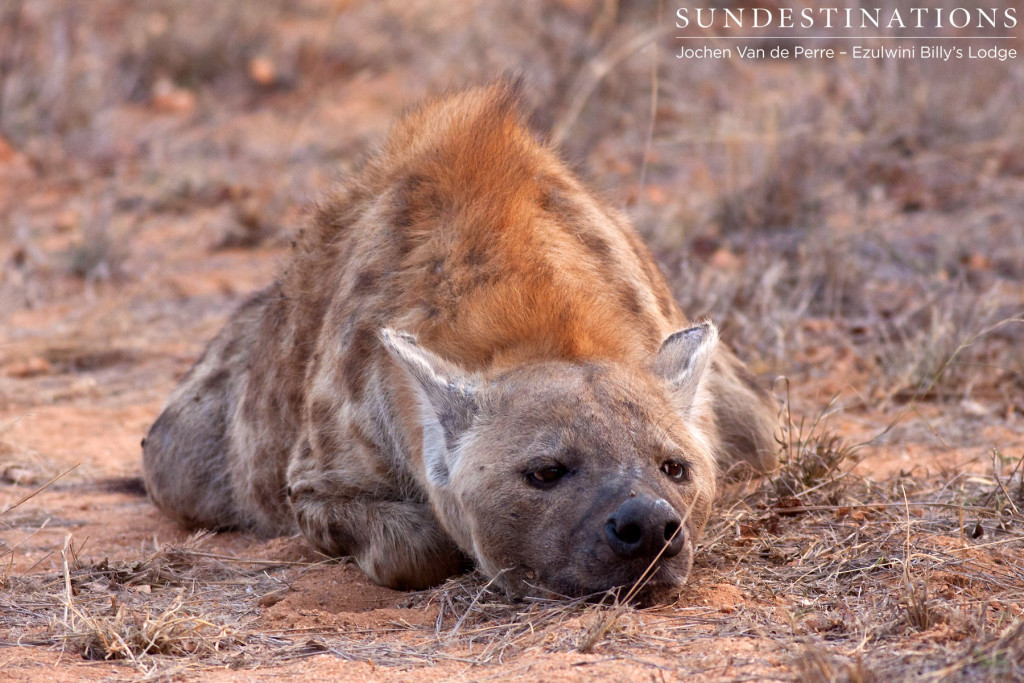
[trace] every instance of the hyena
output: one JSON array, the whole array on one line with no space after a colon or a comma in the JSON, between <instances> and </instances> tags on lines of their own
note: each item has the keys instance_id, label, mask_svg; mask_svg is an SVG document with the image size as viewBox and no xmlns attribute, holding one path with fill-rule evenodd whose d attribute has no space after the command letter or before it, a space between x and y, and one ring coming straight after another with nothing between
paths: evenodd
<instances>
[{"instance_id":1,"label":"hyena","mask_svg":"<svg viewBox=\"0 0 1024 683\"><path fill-rule=\"evenodd\" d=\"M654 260L624 216L596 198L523 123L516 85L502 82L429 101L397 122L380 153L321 205L297 239L278 281L241 306L178 386L143 442L143 476L154 504L188 528L242 528L269 535L298 532L329 556L353 556L363 571L381 585L409 589L431 586L474 563L513 596L546 592L582 596L632 583L650 567L646 596L675 592L690 572L694 547L709 516L719 472L740 465L762 472L774 467L775 412L766 393L731 352L719 344L713 323L687 324Z\"/></svg>"}]
</instances>

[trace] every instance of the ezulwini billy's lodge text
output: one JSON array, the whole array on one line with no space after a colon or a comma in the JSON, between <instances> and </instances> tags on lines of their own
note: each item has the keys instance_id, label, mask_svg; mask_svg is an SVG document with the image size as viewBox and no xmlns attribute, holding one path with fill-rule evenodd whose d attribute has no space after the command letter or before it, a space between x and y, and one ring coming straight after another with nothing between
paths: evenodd
<instances>
[{"instance_id":1,"label":"ezulwini billy's lodge text","mask_svg":"<svg viewBox=\"0 0 1024 683\"><path fill-rule=\"evenodd\" d=\"M869 47L856 45L845 49L799 46L789 47L777 46L770 48L742 46L716 47L704 45L694 47L683 45L676 56L679 59L730 59L736 56L742 59L830 59L848 56L854 59L914 59L947 61L966 59L983 59L1003 61L1017 58L1019 52L1014 48L966 46L962 47L940 45L880 46Z\"/></svg>"}]
</instances>

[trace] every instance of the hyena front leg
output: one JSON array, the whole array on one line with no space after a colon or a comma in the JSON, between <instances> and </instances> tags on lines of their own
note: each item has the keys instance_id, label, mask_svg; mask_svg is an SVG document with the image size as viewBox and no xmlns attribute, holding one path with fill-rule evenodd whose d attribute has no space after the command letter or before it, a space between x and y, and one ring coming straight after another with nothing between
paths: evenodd
<instances>
[{"instance_id":1,"label":"hyena front leg","mask_svg":"<svg viewBox=\"0 0 1024 683\"><path fill-rule=\"evenodd\" d=\"M420 589L435 585L472 565L439 524L428 502L420 496L410 495L409 486L400 484L401 477L382 465L375 448L351 424L335 425L329 430L344 436L328 441L323 435L326 424L319 422L310 428L312 438L299 440L291 453L287 475L287 493L295 520L301 532L314 547L330 557L351 556L365 573L379 584L399 589Z\"/></svg>"},{"instance_id":2,"label":"hyena front leg","mask_svg":"<svg viewBox=\"0 0 1024 683\"><path fill-rule=\"evenodd\" d=\"M469 567L469 560L440 527L427 503L407 500L382 500L368 497L340 498L324 494L313 485L305 484L290 489L290 498L299 527L306 539L321 552L332 557L352 556L362 571L378 584L402 590L423 589L437 584Z\"/></svg>"}]
</instances>

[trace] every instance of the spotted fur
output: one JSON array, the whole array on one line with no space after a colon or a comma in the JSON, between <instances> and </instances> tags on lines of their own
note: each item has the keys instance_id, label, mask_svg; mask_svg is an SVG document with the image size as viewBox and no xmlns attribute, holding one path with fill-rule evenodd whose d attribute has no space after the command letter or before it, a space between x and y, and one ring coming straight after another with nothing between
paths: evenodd
<instances>
[{"instance_id":1,"label":"spotted fur","mask_svg":"<svg viewBox=\"0 0 1024 683\"><path fill-rule=\"evenodd\" d=\"M616 557L603 541L605 520L623 499L639 495L666 501L684 521L685 550L660 563L650 590L674 590L685 580L715 493L717 472L742 464L761 471L773 467L774 411L746 369L718 340L713 324L688 325L650 254L624 217L595 197L521 122L516 86L504 82L428 102L398 121L382 151L324 203L302 233L279 280L247 303L224 327L169 400L144 442L143 459L147 491L159 507L187 527L242 527L270 535L300 531L316 548L332 556L350 555L380 584L411 589L434 584L474 562L514 595L543 590L583 594L631 583L648 564ZM540 488L532 475L548 466L562 472L552 488ZM685 476L672 480L664 474L667 462L680 463Z\"/></svg>"}]
</instances>

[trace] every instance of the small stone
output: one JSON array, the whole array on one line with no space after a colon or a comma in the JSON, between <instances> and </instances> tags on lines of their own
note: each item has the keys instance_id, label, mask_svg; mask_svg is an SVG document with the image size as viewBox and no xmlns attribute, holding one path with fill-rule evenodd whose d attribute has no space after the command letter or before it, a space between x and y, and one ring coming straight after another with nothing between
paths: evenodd
<instances>
[{"instance_id":1,"label":"small stone","mask_svg":"<svg viewBox=\"0 0 1024 683\"><path fill-rule=\"evenodd\" d=\"M179 113L188 113L194 110L196 106L196 98L194 93L187 89L176 86L170 79L162 78L154 84L151 105L159 111Z\"/></svg>"},{"instance_id":2,"label":"small stone","mask_svg":"<svg viewBox=\"0 0 1024 683\"><path fill-rule=\"evenodd\" d=\"M250 78L256 83L262 86L269 86L274 84L277 80L277 71L273 62L265 56L257 56L250 61L248 71Z\"/></svg>"},{"instance_id":3,"label":"small stone","mask_svg":"<svg viewBox=\"0 0 1024 683\"><path fill-rule=\"evenodd\" d=\"M33 357L26 360L18 361L12 363L6 366L3 371L8 377L22 379L48 374L52 371L52 367L47 359L40 357Z\"/></svg>"},{"instance_id":4,"label":"small stone","mask_svg":"<svg viewBox=\"0 0 1024 683\"><path fill-rule=\"evenodd\" d=\"M9 465L0 470L0 482L22 485L32 485L37 479L36 473L26 467L19 465Z\"/></svg>"}]
</instances>

